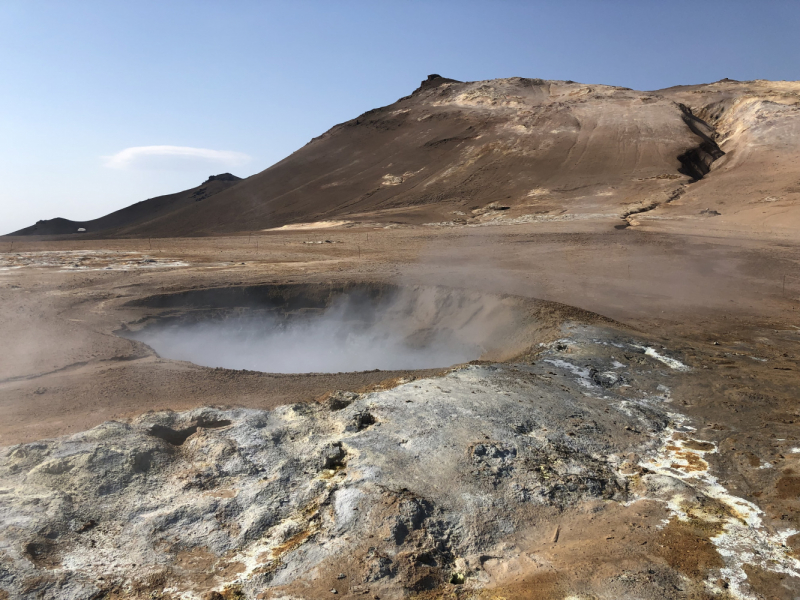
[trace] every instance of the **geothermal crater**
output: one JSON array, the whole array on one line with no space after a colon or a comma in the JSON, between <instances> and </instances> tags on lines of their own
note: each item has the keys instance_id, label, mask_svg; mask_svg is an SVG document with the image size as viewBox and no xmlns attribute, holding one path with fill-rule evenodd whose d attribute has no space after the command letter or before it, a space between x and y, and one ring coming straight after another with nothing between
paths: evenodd
<instances>
[{"instance_id":1,"label":"geothermal crater","mask_svg":"<svg viewBox=\"0 0 800 600\"><path fill-rule=\"evenodd\" d=\"M496 357L514 346L515 330L526 320L520 308L525 300L440 287L402 287L364 284L355 286L303 285L258 286L204 290L152 297L138 303L161 312L145 317L137 329L120 332L126 337L144 342L162 357L192 362L204 366L280 373L331 372L419 369L445 367L481 358Z\"/></svg>"}]
</instances>

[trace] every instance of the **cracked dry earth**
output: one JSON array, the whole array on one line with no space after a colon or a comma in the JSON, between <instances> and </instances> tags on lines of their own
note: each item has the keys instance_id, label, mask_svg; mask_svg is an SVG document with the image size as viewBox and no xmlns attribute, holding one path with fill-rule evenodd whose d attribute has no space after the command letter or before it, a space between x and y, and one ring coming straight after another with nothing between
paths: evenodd
<instances>
[{"instance_id":1,"label":"cracked dry earth","mask_svg":"<svg viewBox=\"0 0 800 600\"><path fill-rule=\"evenodd\" d=\"M800 563L786 544L795 531L767 525L759 508L723 487L713 473L717 443L701 439L695 421L682 412L675 388L695 370L690 359L611 328L566 323L559 339L512 363L459 365L440 377L401 380L394 388L368 393L335 392L315 403L287 405L272 410L203 408L185 412L151 412L127 422L112 421L70 436L0 449L0 590L0 598L132 598L189 599L365 597L370 598L758 598L748 582L759 576L800 576Z\"/></svg>"}]
</instances>

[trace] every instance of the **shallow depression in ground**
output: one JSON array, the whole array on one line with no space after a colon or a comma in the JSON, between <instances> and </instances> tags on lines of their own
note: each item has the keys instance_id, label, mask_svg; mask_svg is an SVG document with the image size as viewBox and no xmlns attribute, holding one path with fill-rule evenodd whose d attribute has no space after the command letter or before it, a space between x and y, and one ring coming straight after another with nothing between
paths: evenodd
<instances>
[{"instance_id":1,"label":"shallow depression in ground","mask_svg":"<svg viewBox=\"0 0 800 600\"><path fill-rule=\"evenodd\" d=\"M149 345L163 357L188 361L204 366L281 373L364 371L373 369L392 370L444 367L478 358L482 352L479 347L453 340L433 340L423 345L416 345L399 332L383 326L366 326L362 323L338 322L323 317L284 323L267 316L244 316L213 322L152 328L138 333L135 337Z\"/></svg>"},{"instance_id":2,"label":"shallow depression in ground","mask_svg":"<svg viewBox=\"0 0 800 600\"><path fill-rule=\"evenodd\" d=\"M208 312L205 316L194 314L192 319L159 320L125 336L146 343L162 357L188 361L205 366L282 373L367 371L372 369L399 370L445 367L479 358L485 353L485 336L475 327L486 307L479 300L454 302L450 296L401 293L377 299L356 291L338 295L325 307L286 311L253 306L225 312Z\"/></svg>"}]
</instances>

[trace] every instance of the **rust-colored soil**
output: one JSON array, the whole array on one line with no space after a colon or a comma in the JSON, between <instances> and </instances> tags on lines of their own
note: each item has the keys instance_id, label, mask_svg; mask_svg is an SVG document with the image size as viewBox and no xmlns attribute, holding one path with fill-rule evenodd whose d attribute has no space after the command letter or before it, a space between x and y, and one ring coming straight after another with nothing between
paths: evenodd
<instances>
[{"instance_id":1,"label":"rust-colored soil","mask_svg":"<svg viewBox=\"0 0 800 600\"><path fill-rule=\"evenodd\" d=\"M704 578L710 568L720 568L724 566L724 562L714 546L708 539L708 533L702 529L694 527L692 524L673 519L660 533L656 538L656 553L663 558L671 567L692 578Z\"/></svg>"}]
</instances>

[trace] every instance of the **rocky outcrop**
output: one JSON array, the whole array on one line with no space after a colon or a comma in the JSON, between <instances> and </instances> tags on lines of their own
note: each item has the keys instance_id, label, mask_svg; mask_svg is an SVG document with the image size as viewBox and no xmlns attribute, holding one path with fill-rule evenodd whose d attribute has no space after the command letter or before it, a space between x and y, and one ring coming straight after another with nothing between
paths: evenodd
<instances>
[{"instance_id":1,"label":"rocky outcrop","mask_svg":"<svg viewBox=\"0 0 800 600\"><path fill-rule=\"evenodd\" d=\"M209 183L213 181L220 181L233 182L240 181L242 179L230 173L224 173L217 175L212 175L203 183L205 184Z\"/></svg>"},{"instance_id":2,"label":"rocky outcrop","mask_svg":"<svg viewBox=\"0 0 800 600\"><path fill-rule=\"evenodd\" d=\"M420 87L416 91L431 89L439 86L445 83L461 83L460 81L443 77L437 74L430 74L426 79L421 82Z\"/></svg>"},{"instance_id":3,"label":"rocky outcrop","mask_svg":"<svg viewBox=\"0 0 800 600\"><path fill-rule=\"evenodd\" d=\"M690 149L677 157L682 166L679 172L692 177L692 182L703 178L711 169L711 163L725 155L714 140L716 133L708 124L693 114L690 108L680 104L681 109L685 114L684 120L691 131L703 141L695 148Z\"/></svg>"}]
</instances>

